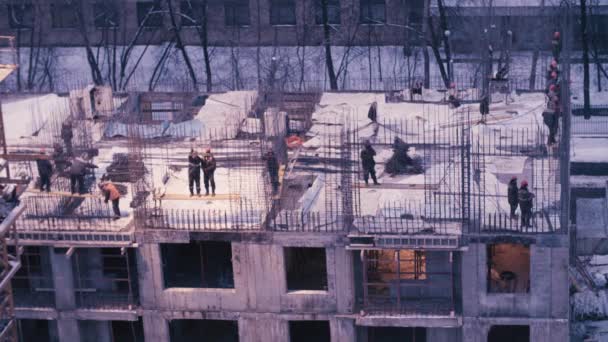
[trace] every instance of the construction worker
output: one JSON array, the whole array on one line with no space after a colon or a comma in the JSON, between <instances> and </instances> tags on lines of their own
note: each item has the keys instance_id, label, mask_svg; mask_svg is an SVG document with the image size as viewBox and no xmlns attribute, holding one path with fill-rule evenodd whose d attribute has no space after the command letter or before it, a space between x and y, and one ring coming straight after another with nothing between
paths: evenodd
<instances>
[{"instance_id":1,"label":"construction worker","mask_svg":"<svg viewBox=\"0 0 608 342\"><path fill-rule=\"evenodd\" d=\"M273 191L273 195L277 193L279 185L279 174L278 176L279 166L278 161L274 152L270 149L263 158L266 162L267 166L267 170L269 174L269 176Z\"/></svg>"},{"instance_id":2,"label":"construction worker","mask_svg":"<svg viewBox=\"0 0 608 342\"><path fill-rule=\"evenodd\" d=\"M368 117L373 123L377 123L377 103L375 100L371 105L368 112Z\"/></svg>"},{"instance_id":3,"label":"construction worker","mask_svg":"<svg viewBox=\"0 0 608 342\"><path fill-rule=\"evenodd\" d=\"M71 193L75 194L77 190L79 194L85 193L84 178L88 169L98 168L97 166L85 160L86 155L80 156L82 157L73 158L70 162L68 173L70 177Z\"/></svg>"},{"instance_id":4,"label":"construction worker","mask_svg":"<svg viewBox=\"0 0 608 342\"><path fill-rule=\"evenodd\" d=\"M212 196L215 196L215 191L216 187L214 179L214 173L216 169L217 165L215 158L212 154L210 149L207 149L203 157L202 162L203 171L204 177L204 184L206 192L205 196L209 196L209 186L211 184Z\"/></svg>"},{"instance_id":5,"label":"construction worker","mask_svg":"<svg viewBox=\"0 0 608 342\"><path fill-rule=\"evenodd\" d=\"M485 124L486 122L486 117L489 113L490 111L489 102L489 98L488 94L484 94L480 102L480 106L479 108L481 116L481 121L479 122Z\"/></svg>"},{"instance_id":6,"label":"construction worker","mask_svg":"<svg viewBox=\"0 0 608 342\"><path fill-rule=\"evenodd\" d=\"M376 153L369 141L366 141L363 149L360 154L361 161L364 175L363 174L364 180L366 185L368 185L368 180L371 175L374 185L379 185L376 178L375 169L375 162L374 157Z\"/></svg>"},{"instance_id":7,"label":"construction worker","mask_svg":"<svg viewBox=\"0 0 608 342\"><path fill-rule=\"evenodd\" d=\"M460 101L458 98L458 91L455 83L451 83L449 88L448 91L448 103L450 108L454 109L460 107Z\"/></svg>"},{"instance_id":8,"label":"construction worker","mask_svg":"<svg viewBox=\"0 0 608 342\"><path fill-rule=\"evenodd\" d=\"M528 183L525 179L521 184L520 188L518 192L518 201L521 212L521 223L522 227L531 227L531 223L530 223L532 215L532 211L534 194L528 190Z\"/></svg>"},{"instance_id":9,"label":"construction worker","mask_svg":"<svg viewBox=\"0 0 608 342\"><path fill-rule=\"evenodd\" d=\"M54 146L54 150L52 156L52 158L55 164L56 169L59 175L63 175L65 171L69 165L69 161L67 159L62 146L60 143L56 143L52 146Z\"/></svg>"},{"instance_id":10,"label":"construction worker","mask_svg":"<svg viewBox=\"0 0 608 342\"><path fill-rule=\"evenodd\" d=\"M73 152L72 139L73 139L72 124L71 120L67 120L62 124L61 131L61 137L65 145L67 154L71 156Z\"/></svg>"},{"instance_id":11,"label":"construction worker","mask_svg":"<svg viewBox=\"0 0 608 342\"><path fill-rule=\"evenodd\" d=\"M40 151L40 157L36 158L36 163L40 178L40 192L44 191L51 192L51 179L53 172L53 168L52 164L45 154L45 151Z\"/></svg>"},{"instance_id":12,"label":"construction worker","mask_svg":"<svg viewBox=\"0 0 608 342\"><path fill-rule=\"evenodd\" d=\"M196 185L196 191L197 195L200 195L200 173L201 165L202 161L197 153L194 149L191 149L190 154L188 157L188 182L189 186L190 196L194 196L194 192L193 189L195 183Z\"/></svg>"},{"instance_id":13,"label":"construction worker","mask_svg":"<svg viewBox=\"0 0 608 342\"><path fill-rule=\"evenodd\" d=\"M559 57L561 52L562 46L561 39L561 35L559 31L555 31L553 36L552 43L552 52L553 58L557 61L559 61Z\"/></svg>"},{"instance_id":14,"label":"construction worker","mask_svg":"<svg viewBox=\"0 0 608 342\"><path fill-rule=\"evenodd\" d=\"M108 201L112 201L112 207L114 215L115 220L119 219L121 216L119 205L121 195L116 187L105 174L101 179L99 186L100 189L103 193L105 197L104 202L108 204Z\"/></svg>"},{"instance_id":15,"label":"construction worker","mask_svg":"<svg viewBox=\"0 0 608 342\"><path fill-rule=\"evenodd\" d=\"M510 206L510 215L511 219L516 217L516 210L518 206L518 192L517 177L513 176L510 181L508 185L508 202Z\"/></svg>"}]
</instances>

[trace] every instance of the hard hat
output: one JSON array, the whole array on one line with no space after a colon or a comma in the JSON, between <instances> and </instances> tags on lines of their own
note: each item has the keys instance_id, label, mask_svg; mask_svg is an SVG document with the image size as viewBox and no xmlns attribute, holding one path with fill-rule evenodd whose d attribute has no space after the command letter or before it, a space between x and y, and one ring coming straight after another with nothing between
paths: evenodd
<instances>
[{"instance_id":1,"label":"hard hat","mask_svg":"<svg viewBox=\"0 0 608 342\"><path fill-rule=\"evenodd\" d=\"M528 182L525 180L521 182L521 187L526 187L528 186Z\"/></svg>"}]
</instances>

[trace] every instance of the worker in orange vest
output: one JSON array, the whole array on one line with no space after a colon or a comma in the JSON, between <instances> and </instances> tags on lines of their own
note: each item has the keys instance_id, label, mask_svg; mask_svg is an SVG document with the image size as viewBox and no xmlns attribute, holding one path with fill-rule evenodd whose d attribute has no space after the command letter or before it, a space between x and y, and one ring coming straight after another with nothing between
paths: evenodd
<instances>
[{"instance_id":1,"label":"worker in orange vest","mask_svg":"<svg viewBox=\"0 0 608 342\"><path fill-rule=\"evenodd\" d=\"M101 181L99 185L100 190L103 192L105 197L104 202L108 204L108 201L112 201L112 206L114 214L114 219L116 220L120 218L121 216L119 208L119 203L121 195L116 187L106 175L103 175Z\"/></svg>"}]
</instances>

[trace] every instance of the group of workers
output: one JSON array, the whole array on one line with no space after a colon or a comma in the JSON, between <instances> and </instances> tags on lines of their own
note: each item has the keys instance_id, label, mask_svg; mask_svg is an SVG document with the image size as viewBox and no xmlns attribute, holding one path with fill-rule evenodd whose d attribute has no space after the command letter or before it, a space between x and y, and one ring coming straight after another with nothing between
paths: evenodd
<instances>
[{"instance_id":1,"label":"group of workers","mask_svg":"<svg viewBox=\"0 0 608 342\"><path fill-rule=\"evenodd\" d=\"M555 32L552 41L552 50L553 58L548 67L546 76L547 82L546 94L547 98L547 104L546 108L543 112L543 123L549 128L549 134L547 144L551 145L556 143L556 137L559 127L559 119L561 115L561 91L560 82L561 84L559 65L559 59L561 51L561 41L560 32Z\"/></svg>"},{"instance_id":2,"label":"group of workers","mask_svg":"<svg viewBox=\"0 0 608 342\"><path fill-rule=\"evenodd\" d=\"M40 179L39 188L41 192L51 192L51 179L56 170L58 175L70 178L70 186L71 194L85 194L86 190L85 185L85 175L92 170L99 167L87 160L88 154L83 152L80 156L75 156L72 143L73 135L73 129L71 121L69 120L62 124L60 135L63 142L64 146L59 143L54 144L54 151L49 157L44 150L40 150L40 155L35 159ZM115 184L113 184L108 176L104 174L98 186L104 196L105 203L112 202L112 208L115 220L121 217L119 205L121 194Z\"/></svg>"},{"instance_id":3,"label":"group of workers","mask_svg":"<svg viewBox=\"0 0 608 342\"><path fill-rule=\"evenodd\" d=\"M508 202L510 206L510 212L511 218L516 218L516 210L519 205L521 213L521 227L531 227L531 223L534 194L528 190L528 182L523 179L518 190L517 177L513 176L511 179L508 186Z\"/></svg>"},{"instance_id":4,"label":"group of workers","mask_svg":"<svg viewBox=\"0 0 608 342\"><path fill-rule=\"evenodd\" d=\"M194 186L196 186L196 193L199 197L201 191L200 184L200 174L202 169L204 180L204 186L206 191L205 196L208 196L210 187L211 187L211 196L215 196L216 185L215 183L214 174L217 167L216 160L210 149L206 150L201 158L194 149L192 149L188 158L188 180L190 196L194 196Z\"/></svg>"}]
</instances>

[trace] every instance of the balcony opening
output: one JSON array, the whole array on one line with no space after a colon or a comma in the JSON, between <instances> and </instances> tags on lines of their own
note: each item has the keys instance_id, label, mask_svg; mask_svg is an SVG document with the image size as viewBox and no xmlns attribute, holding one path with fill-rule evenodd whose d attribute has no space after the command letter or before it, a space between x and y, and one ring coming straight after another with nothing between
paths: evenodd
<instances>
[{"instance_id":1,"label":"balcony opening","mask_svg":"<svg viewBox=\"0 0 608 342\"><path fill-rule=\"evenodd\" d=\"M58 341L57 330L55 321L31 319L19 319L17 323L18 341L23 342L54 342Z\"/></svg>"},{"instance_id":2,"label":"balcony opening","mask_svg":"<svg viewBox=\"0 0 608 342\"><path fill-rule=\"evenodd\" d=\"M82 320L78 321L78 325L81 337L81 341L92 342L104 342L108 341L119 342L144 342L143 325L141 318L136 321L108 321Z\"/></svg>"},{"instance_id":3,"label":"balcony opening","mask_svg":"<svg viewBox=\"0 0 608 342\"><path fill-rule=\"evenodd\" d=\"M361 251L357 256L360 260L355 260L355 273L361 286L357 289L358 302L364 310L375 312L396 312L418 314L450 315L454 310L454 284L453 261L451 252L402 250L387 249L383 250L369 250Z\"/></svg>"},{"instance_id":4,"label":"balcony opening","mask_svg":"<svg viewBox=\"0 0 608 342\"><path fill-rule=\"evenodd\" d=\"M234 279L232 261L232 250L230 242L218 241L193 241L188 244L161 244L161 251L163 263L164 284L165 288L181 287L182 288L234 288Z\"/></svg>"},{"instance_id":5,"label":"balcony opening","mask_svg":"<svg viewBox=\"0 0 608 342\"><path fill-rule=\"evenodd\" d=\"M202 340L208 341L239 342L238 325L237 321L221 320L187 320L173 320L169 322L170 338L170 342L198 342Z\"/></svg>"},{"instance_id":6,"label":"balcony opening","mask_svg":"<svg viewBox=\"0 0 608 342\"><path fill-rule=\"evenodd\" d=\"M13 278L12 282L15 305L18 307L53 307L55 302L54 286L49 252L48 247L40 246L24 246L21 256L21 266Z\"/></svg>"},{"instance_id":7,"label":"balcony opening","mask_svg":"<svg viewBox=\"0 0 608 342\"><path fill-rule=\"evenodd\" d=\"M488 292L493 293L528 293L530 289L530 247L521 244L505 243L488 245L487 250L488 276Z\"/></svg>"},{"instance_id":8,"label":"balcony opening","mask_svg":"<svg viewBox=\"0 0 608 342\"><path fill-rule=\"evenodd\" d=\"M360 335L360 340L363 340L367 342L387 342L391 341L414 342L426 342L426 328L414 327L365 327Z\"/></svg>"},{"instance_id":9,"label":"balcony opening","mask_svg":"<svg viewBox=\"0 0 608 342\"><path fill-rule=\"evenodd\" d=\"M320 342L331 342L331 338L329 321L290 321L289 326L290 342L307 342L311 341Z\"/></svg>"},{"instance_id":10,"label":"balcony opening","mask_svg":"<svg viewBox=\"0 0 608 342\"><path fill-rule=\"evenodd\" d=\"M488 336L488 342L510 342L514 341L523 342L530 342L530 331L529 326L517 325L496 325L491 327Z\"/></svg>"},{"instance_id":11,"label":"balcony opening","mask_svg":"<svg viewBox=\"0 0 608 342\"><path fill-rule=\"evenodd\" d=\"M111 321L112 340L117 342L121 341L130 342L145 342L144 336L143 323L141 318L136 321Z\"/></svg>"},{"instance_id":12,"label":"balcony opening","mask_svg":"<svg viewBox=\"0 0 608 342\"><path fill-rule=\"evenodd\" d=\"M88 307L103 308L120 308L138 304L138 282L135 252L134 248L78 248L72 257L77 306L84 308Z\"/></svg>"},{"instance_id":13,"label":"balcony opening","mask_svg":"<svg viewBox=\"0 0 608 342\"><path fill-rule=\"evenodd\" d=\"M327 276L326 253L324 248L292 247L286 247L284 250L284 256L288 291L311 290L316 290L327 291Z\"/></svg>"}]
</instances>

